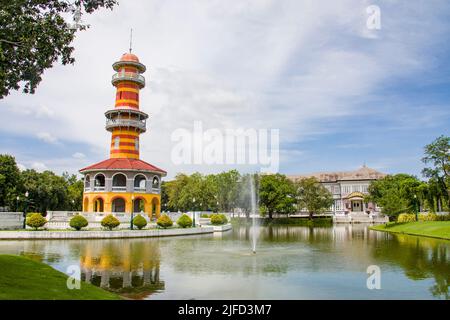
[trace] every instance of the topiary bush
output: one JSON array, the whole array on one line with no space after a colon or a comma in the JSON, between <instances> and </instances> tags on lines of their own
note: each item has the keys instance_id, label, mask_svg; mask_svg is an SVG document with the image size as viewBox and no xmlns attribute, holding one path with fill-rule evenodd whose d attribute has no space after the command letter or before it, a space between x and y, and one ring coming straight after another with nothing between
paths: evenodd
<instances>
[{"instance_id":1,"label":"topiary bush","mask_svg":"<svg viewBox=\"0 0 450 320\"><path fill-rule=\"evenodd\" d=\"M436 214L434 213L429 213L425 214L419 214L418 218L420 222L421 221L437 221L437 219L438 219Z\"/></svg>"},{"instance_id":2,"label":"topiary bush","mask_svg":"<svg viewBox=\"0 0 450 320\"><path fill-rule=\"evenodd\" d=\"M78 231L82 229L83 228L88 226L88 222L86 218L84 216L80 215L74 215L76 216L72 217L69 223L70 227L73 228Z\"/></svg>"},{"instance_id":3,"label":"topiary bush","mask_svg":"<svg viewBox=\"0 0 450 320\"><path fill-rule=\"evenodd\" d=\"M157 225L163 228L165 228L169 227L173 225L173 221L171 219L167 214L162 214L157 220Z\"/></svg>"},{"instance_id":4,"label":"topiary bush","mask_svg":"<svg viewBox=\"0 0 450 320\"><path fill-rule=\"evenodd\" d=\"M101 224L104 227L110 230L110 231L120 225L120 221L115 217L111 214L109 214L102 219Z\"/></svg>"},{"instance_id":5,"label":"topiary bush","mask_svg":"<svg viewBox=\"0 0 450 320\"><path fill-rule=\"evenodd\" d=\"M30 215L27 215L26 221L26 225L37 230L41 227L43 227L47 222L47 220L39 213L34 213Z\"/></svg>"},{"instance_id":6,"label":"topiary bush","mask_svg":"<svg viewBox=\"0 0 450 320\"><path fill-rule=\"evenodd\" d=\"M210 218L211 224L216 225L222 225L228 222L228 221L225 215L223 214L212 214Z\"/></svg>"},{"instance_id":7,"label":"topiary bush","mask_svg":"<svg viewBox=\"0 0 450 320\"><path fill-rule=\"evenodd\" d=\"M147 222L145 218L141 215L140 214L133 218L133 224L140 230L146 227L147 226Z\"/></svg>"},{"instance_id":8,"label":"topiary bush","mask_svg":"<svg viewBox=\"0 0 450 320\"><path fill-rule=\"evenodd\" d=\"M229 221L228 220L225 214L219 214L222 219L224 225L225 224Z\"/></svg>"},{"instance_id":9,"label":"topiary bush","mask_svg":"<svg viewBox=\"0 0 450 320\"><path fill-rule=\"evenodd\" d=\"M416 221L416 219L415 214L411 214L403 213L398 216L397 222L401 223L412 222Z\"/></svg>"},{"instance_id":10,"label":"topiary bush","mask_svg":"<svg viewBox=\"0 0 450 320\"><path fill-rule=\"evenodd\" d=\"M191 227L193 222L191 218L188 215L184 214L177 220L177 225L183 228L190 227Z\"/></svg>"},{"instance_id":11,"label":"topiary bush","mask_svg":"<svg viewBox=\"0 0 450 320\"><path fill-rule=\"evenodd\" d=\"M209 214L203 213L199 216L202 218L208 218L211 216L207 215Z\"/></svg>"}]
</instances>

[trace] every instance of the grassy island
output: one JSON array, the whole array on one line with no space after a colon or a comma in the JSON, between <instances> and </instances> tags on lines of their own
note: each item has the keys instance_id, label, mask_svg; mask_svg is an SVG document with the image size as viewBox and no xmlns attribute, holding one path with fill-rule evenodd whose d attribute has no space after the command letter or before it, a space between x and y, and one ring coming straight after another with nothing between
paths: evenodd
<instances>
[{"instance_id":1,"label":"grassy island","mask_svg":"<svg viewBox=\"0 0 450 320\"><path fill-rule=\"evenodd\" d=\"M110 300L121 299L121 297L113 293L104 290L88 283L81 282L81 289L68 289L66 284L68 276L60 272L45 264L21 256L7 255L0 255L0 300L100 300Z\"/></svg>"},{"instance_id":2,"label":"grassy island","mask_svg":"<svg viewBox=\"0 0 450 320\"><path fill-rule=\"evenodd\" d=\"M378 231L382 231L394 233L399 233L411 235L430 237L450 240L450 221L418 221L420 222L397 223L393 223L373 226L370 229Z\"/></svg>"}]
</instances>

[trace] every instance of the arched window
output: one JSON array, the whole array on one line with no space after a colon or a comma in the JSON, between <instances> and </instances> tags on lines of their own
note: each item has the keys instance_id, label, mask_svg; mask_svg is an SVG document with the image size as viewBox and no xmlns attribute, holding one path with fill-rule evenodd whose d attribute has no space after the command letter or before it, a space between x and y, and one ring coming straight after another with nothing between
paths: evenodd
<instances>
[{"instance_id":1,"label":"arched window","mask_svg":"<svg viewBox=\"0 0 450 320\"><path fill-rule=\"evenodd\" d=\"M85 190L89 190L90 188L90 176L88 175L86 175L84 181L84 186Z\"/></svg>"},{"instance_id":2,"label":"arched window","mask_svg":"<svg viewBox=\"0 0 450 320\"><path fill-rule=\"evenodd\" d=\"M115 191L126 191L126 189L127 179L125 175L121 173L118 173L113 176L112 186L112 190Z\"/></svg>"},{"instance_id":3,"label":"arched window","mask_svg":"<svg viewBox=\"0 0 450 320\"><path fill-rule=\"evenodd\" d=\"M158 177L154 177L152 181L152 188L159 188L159 179Z\"/></svg>"},{"instance_id":4,"label":"arched window","mask_svg":"<svg viewBox=\"0 0 450 320\"><path fill-rule=\"evenodd\" d=\"M144 175L140 174L139 174L135 177L134 182L134 190L137 191L145 191L146 189L146 179Z\"/></svg>"},{"instance_id":5,"label":"arched window","mask_svg":"<svg viewBox=\"0 0 450 320\"><path fill-rule=\"evenodd\" d=\"M104 202L102 198L97 198L96 200L95 198L94 205L94 212L104 212Z\"/></svg>"},{"instance_id":6,"label":"arched window","mask_svg":"<svg viewBox=\"0 0 450 320\"><path fill-rule=\"evenodd\" d=\"M97 191L104 191L105 189L105 176L102 174L98 174L95 176L94 183L94 190Z\"/></svg>"},{"instance_id":7,"label":"arched window","mask_svg":"<svg viewBox=\"0 0 450 320\"><path fill-rule=\"evenodd\" d=\"M120 136L119 138L118 136L114 138L114 149L119 149L120 143Z\"/></svg>"}]
</instances>

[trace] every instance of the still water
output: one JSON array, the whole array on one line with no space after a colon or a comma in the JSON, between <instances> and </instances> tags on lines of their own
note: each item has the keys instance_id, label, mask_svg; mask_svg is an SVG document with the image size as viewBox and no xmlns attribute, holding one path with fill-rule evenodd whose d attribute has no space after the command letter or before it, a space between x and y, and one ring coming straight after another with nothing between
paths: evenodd
<instances>
[{"instance_id":1,"label":"still water","mask_svg":"<svg viewBox=\"0 0 450 320\"><path fill-rule=\"evenodd\" d=\"M0 241L0 253L20 254L48 264L65 273L70 265L80 266L82 279L134 299L449 299L450 271L450 241L439 240L402 235L392 235L368 230L366 225L338 225L328 228L313 228L293 226L261 227L256 254L251 253L251 236L249 227L242 226L221 234L163 238L101 240L33 241ZM369 265L377 265L381 271L381 289L368 290L366 283L368 277L367 270Z\"/></svg>"}]
</instances>

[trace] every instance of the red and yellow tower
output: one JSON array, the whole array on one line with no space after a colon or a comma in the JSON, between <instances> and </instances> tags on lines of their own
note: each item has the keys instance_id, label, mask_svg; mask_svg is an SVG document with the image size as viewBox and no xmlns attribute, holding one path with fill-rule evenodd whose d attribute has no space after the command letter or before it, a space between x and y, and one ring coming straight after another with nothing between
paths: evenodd
<instances>
[{"instance_id":1,"label":"red and yellow tower","mask_svg":"<svg viewBox=\"0 0 450 320\"><path fill-rule=\"evenodd\" d=\"M83 212L144 212L151 216L159 216L160 210L160 187L161 177L165 176L166 172L140 159L140 135L146 131L147 114L140 110L139 100L139 91L145 87L145 79L142 73L146 72L146 67L139 60L137 56L131 53L124 53L119 61L115 62L112 66L116 72L112 77L112 85L116 88L115 107L106 112L106 130L111 132L110 158L80 170L85 177L85 186L83 204Z\"/></svg>"}]
</instances>

